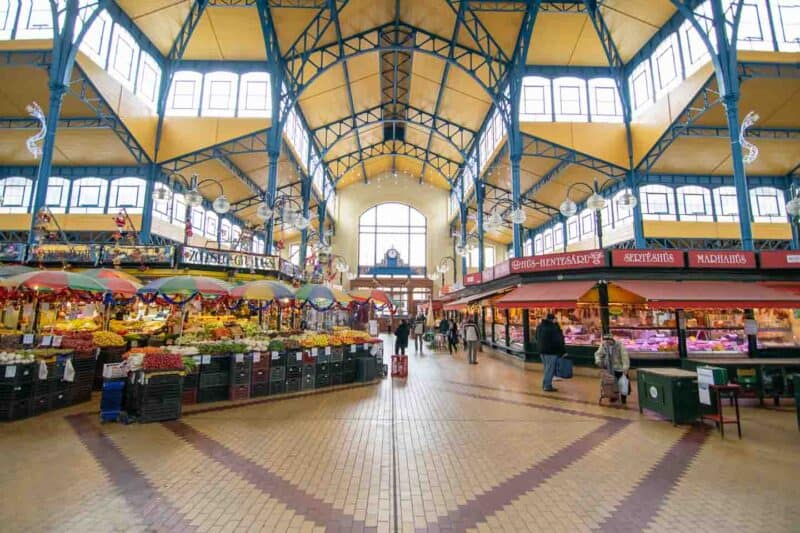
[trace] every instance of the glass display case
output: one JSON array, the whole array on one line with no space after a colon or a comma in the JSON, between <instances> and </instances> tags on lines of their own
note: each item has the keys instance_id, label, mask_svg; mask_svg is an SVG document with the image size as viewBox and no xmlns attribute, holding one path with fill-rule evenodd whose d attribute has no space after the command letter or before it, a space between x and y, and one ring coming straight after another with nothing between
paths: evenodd
<instances>
[{"instance_id":1,"label":"glass display case","mask_svg":"<svg viewBox=\"0 0 800 533\"><path fill-rule=\"evenodd\" d=\"M678 339L675 315L672 311L665 311L649 310L643 307L627 306L611 306L610 311L610 331L626 348L631 358L644 359L671 359L679 357Z\"/></svg>"},{"instance_id":2,"label":"glass display case","mask_svg":"<svg viewBox=\"0 0 800 533\"><path fill-rule=\"evenodd\" d=\"M531 335L535 341L535 331L541 320L549 313L554 314L563 331L566 345L583 346L599 346L602 335L599 312L599 308L587 306L569 310L563 309L558 310L546 309L531 309L529 313L529 324Z\"/></svg>"},{"instance_id":3,"label":"glass display case","mask_svg":"<svg viewBox=\"0 0 800 533\"><path fill-rule=\"evenodd\" d=\"M524 351L524 334L522 318L522 309L509 309L509 347L514 350Z\"/></svg>"},{"instance_id":4,"label":"glass display case","mask_svg":"<svg viewBox=\"0 0 800 533\"><path fill-rule=\"evenodd\" d=\"M800 309L760 309L755 311L755 318L758 326L757 341L758 348L792 348L800 346Z\"/></svg>"},{"instance_id":5,"label":"glass display case","mask_svg":"<svg viewBox=\"0 0 800 533\"><path fill-rule=\"evenodd\" d=\"M744 332L744 316L742 310L727 310L713 309L707 310L695 309L686 311L686 338L687 350L689 357L746 357L748 350L747 338Z\"/></svg>"},{"instance_id":6,"label":"glass display case","mask_svg":"<svg viewBox=\"0 0 800 533\"><path fill-rule=\"evenodd\" d=\"M505 310L494 308L494 343L499 346L507 346L506 331L505 327L506 321Z\"/></svg>"}]
</instances>

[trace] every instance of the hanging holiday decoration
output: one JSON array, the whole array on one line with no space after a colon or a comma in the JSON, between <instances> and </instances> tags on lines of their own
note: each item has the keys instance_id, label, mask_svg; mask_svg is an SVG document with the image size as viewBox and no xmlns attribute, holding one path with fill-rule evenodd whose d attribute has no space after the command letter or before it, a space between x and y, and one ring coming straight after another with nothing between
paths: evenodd
<instances>
[{"instance_id":1,"label":"hanging holiday decoration","mask_svg":"<svg viewBox=\"0 0 800 533\"><path fill-rule=\"evenodd\" d=\"M739 140L743 150L743 160L744 164L750 164L756 161L759 154L759 149L753 144L746 139L746 133L749 128L758 121L760 117L754 111L750 111L745 117L741 124Z\"/></svg>"},{"instance_id":2,"label":"hanging holiday decoration","mask_svg":"<svg viewBox=\"0 0 800 533\"><path fill-rule=\"evenodd\" d=\"M40 122L41 128L39 132L27 139L26 144L27 148L34 158L38 159L42 154L42 148L40 143L44 138L47 131L46 118L40 106L35 101L26 106L26 110L29 114Z\"/></svg>"}]
</instances>

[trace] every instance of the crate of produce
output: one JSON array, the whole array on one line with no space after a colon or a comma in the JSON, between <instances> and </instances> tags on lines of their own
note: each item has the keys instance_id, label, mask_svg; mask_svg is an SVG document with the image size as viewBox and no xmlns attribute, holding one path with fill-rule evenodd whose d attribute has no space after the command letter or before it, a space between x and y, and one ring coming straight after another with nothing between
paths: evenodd
<instances>
[{"instance_id":1,"label":"crate of produce","mask_svg":"<svg viewBox=\"0 0 800 533\"><path fill-rule=\"evenodd\" d=\"M12 349L17 348L22 345L22 334L16 333L11 334L4 334L0 335L0 348L7 349Z\"/></svg>"},{"instance_id":2,"label":"crate of produce","mask_svg":"<svg viewBox=\"0 0 800 533\"><path fill-rule=\"evenodd\" d=\"M228 400L229 394L229 385L205 388L199 389L197 395L197 402L199 403L216 402Z\"/></svg>"},{"instance_id":3,"label":"crate of produce","mask_svg":"<svg viewBox=\"0 0 800 533\"><path fill-rule=\"evenodd\" d=\"M270 384L267 382L263 382L259 383L253 383L251 386L250 397L258 397L265 396L269 394L269 388Z\"/></svg>"},{"instance_id":4,"label":"crate of produce","mask_svg":"<svg viewBox=\"0 0 800 533\"><path fill-rule=\"evenodd\" d=\"M194 371L190 373L186 373L183 377L183 390L194 390L198 388L200 375Z\"/></svg>"},{"instance_id":5,"label":"crate of produce","mask_svg":"<svg viewBox=\"0 0 800 533\"><path fill-rule=\"evenodd\" d=\"M200 373L211 373L230 372L231 356L227 354L223 355L202 356L200 368Z\"/></svg>"},{"instance_id":6,"label":"crate of produce","mask_svg":"<svg viewBox=\"0 0 800 533\"><path fill-rule=\"evenodd\" d=\"M286 381L273 381L269 383L269 395L285 394L286 390Z\"/></svg>"},{"instance_id":7,"label":"crate of produce","mask_svg":"<svg viewBox=\"0 0 800 533\"><path fill-rule=\"evenodd\" d=\"M342 373L356 373L358 364L358 362L356 359L354 359L343 361L342 366Z\"/></svg>"},{"instance_id":8,"label":"crate of produce","mask_svg":"<svg viewBox=\"0 0 800 533\"><path fill-rule=\"evenodd\" d=\"M343 368L343 363L341 362L331 362L329 366L329 370L332 376L333 375L337 375L335 374L341 375Z\"/></svg>"},{"instance_id":9,"label":"crate of produce","mask_svg":"<svg viewBox=\"0 0 800 533\"><path fill-rule=\"evenodd\" d=\"M330 374L317 374L315 377L315 388L320 389L318 388L329 387L331 384L331 378Z\"/></svg>"},{"instance_id":10,"label":"crate of produce","mask_svg":"<svg viewBox=\"0 0 800 533\"><path fill-rule=\"evenodd\" d=\"M217 373L201 373L199 377L199 389L214 387L225 386L229 385L230 374L226 372L219 372Z\"/></svg>"},{"instance_id":11,"label":"crate of produce","mask_svg":"<svg viewBox=\"0 0 800 533\"><path fill-rule=\"evenodd\" d=\"M316 367L316 374L329 374L331 370L331 365L328 363L321 363L323 364L318 364Z\"/></svg>"},{"instance_id":12,"label":"crate of produce","mask_svg":"<svg viewBox=\"0 0 800 533\"><path fill-rule=\"evenodd\" d=\"M303 367L296 366L298 367L286 367L286 379L298 379L302 377Z\"/></svg>"},{"instance_id":13,"label":"crate of produce","mask_svg":"<svg viewBox=\"0 0 800 533\"><path fill-rule=\"evenodd\" d=\"M270 367L270 382L284 382L286 378L286 367Z\"/></svg>"},{"instance_id":14,"label":"crate of produce","mask_svg":"<svg viewBox=\"0 0 800 533\"><path fill-rule=\"evenodd\" d=\"M27 383L32 383L37 372L38 368L32 361L31 363L0 364L0 385L13 385Z\"/></svg>"},{"instance_id":15,"label":"crate of produce","mask_svg":"<svg viewBox=\"0 0 800 533\"><path fill-rule=\"evenodd\" d=\"M304 352L302 351L289 351L286 355L286 360L285 364L288 366L295 366L303 364Z\"/></svg>"},{"instance_id":16,"label":"crate of produce","mask_svg":"<svg viewBox=\"0 0 800 533\"><path fill-rule=\"evenodd\" d=\"M343 377L341 373L337 374L331 374L330 376L330 380L331 386L341 385L343 382Z\"/></svg>"},{"instance_id":17,"label":"crate of produce","mask_svg":"<svg viewBox=\"0 0 800 533\"><path fill-rule=\"evenodd\" d=\"M309 375L314 376L316 372L317 366L315 365L306 365L302 367L302 372L303 376Z\"/></svg>"},{"instance_id":18,"label":"crate of produce","mask_svg":"<svg viewBox=\"0 0 800 533\"><path fill-rule=\"evenodd\" d=\"M356 381L356 377L357 375L355 371L351 372L346 371L342 373L342 384L348 384L353 383Z\"/></svg>"},{"instance_id":19,"label":"crate of produce","mask_svg":"<svg viewBox=\"0 0 800 533\"><path fill-rule=\"evenodd\" d=\"M329 347L319 348L317 352L317 364L330 362L333 349L332 347L328 346Z\"/></svg>"},{"instance_id":20,"label":"crate of produce","mask_svg":"<svg viewBox=\"0 0 800 533\"><path fill-rule=\"evenodd\" d=\"M32 415L34 416L39 415L50 410L50 397L49 393L44 395L34 396L32 402Z\"/></svg>"},{"instance_id":21,"label":"crate of produce","mask_svg":"<svg viewBox=\"0 0 800 533\"><path fill-rule=\"evenodd\" d=\"M273 351L269 354L270 364L271 367L278 366L285 366L291 357L294 360L296 360L296 352L277 351Z\"/></svg>"},{"instance_id":22,"label":"crate of produce","mask_svg":"<svg viewBox=\"0 0 800 533\"><path fill-rule=\"evenodd\" d=\"M270 378L269 369L254 369L250 379L252 384L260 383L264 383L268 382Z\"/></svg>"},{"instance_id":23,"label":"crate of produce","mask_svg":"<svg viewBox=\"0 0 800 533\"><path fill-rule=\"evenodd\" d=\"M0 401L0 420L7 421L19 420L31 416L33 398L24 398L26 399L21 399L6 401Z\"/></svg>"},{"instance_id":24,"label":"crate of produce","mask_svg":"<svg viewBox=\"0 0 800 533\"><path fill-rule=\"evenodd\" d=\"M138 421L144 423L155 422L179 419L182 413L182 399L179 395L177 398L171 397L150 401L143 405L137 418Z\"/></svg>"},{"instance_id":25,"label":"crate of produce","mask_svg":"<svg viewBox=\"0 0 800 533\"><path fill-rule=\"evenodd\" d=\"M293 392L297 392L301 390L301 386L302 378L299 377L295 378L288 378L286 381L286 393Z\"/></svg>"},{"instance_id":26,"label":"crate of produce","mask_svg":"<svg viewBox=\"0 0 800 533\"><path fill-rule=\"evenodd\" d=\"M232 401L245 400L250 398L250 384L238 384L230 386L229 399Z\"/></svg>"},{"instance_id":27,"label":"crate of produce","mask_svg":"<svg viewBox=\"0 0 800 533\"><path fill-rule=\"evenodd\" d=\"M243 354L235 354L232 358L230 380L231 384L247 384L250 382L251 370L251 360Z\"/></svg>"},{"instance_id":28,"label":"crate of produce","mask_svg":"<svg viewBox=\"0 0 800 533\"><path fill-rule=\"evenodd\" d=\"M18 384L6 384L0 385L0 401L6 401L31 398L33 397L34 388L34 384L32 383Z\"/></svg>"},{"instance_id":29,"label":"crate of produce","mask_svg":"<svg viewBox=\"0 0 800 533\"><path fill-rule=\"evenodd\" d=\"M59 391L51 392L49 396L50 398L50 409L54 410L66 407L72 404L72 401L70 391Z\"/></svg>"}]
</instances>

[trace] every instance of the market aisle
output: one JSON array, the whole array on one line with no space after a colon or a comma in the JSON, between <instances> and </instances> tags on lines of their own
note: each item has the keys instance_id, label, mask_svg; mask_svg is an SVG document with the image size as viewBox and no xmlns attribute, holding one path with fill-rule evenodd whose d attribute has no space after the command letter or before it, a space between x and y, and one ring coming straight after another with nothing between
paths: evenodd
<instances>
[{"instance_id":1,"label":"market aisle","mask_svg":"<svg viewBox=\"0 0 800 533\"><path fill-rule=\"evenodd\" d=\"M466 365L463 352L453 357L443 353L416 354L410 349L410 378L293 399L193 406L180 421L146 425L99 425L91 403L0 427L0 446L5 466L0 472L0 513L4 531L467 531L633 531L738 530L791 531L800 521L796 498L800 485L800 446L792 410L744 408L744 440L721 440L716 432L679 426L640 414L634 405L625 410L596 405L597 381L582 377L561 383L555 396L540 392L541 374L482 355L478 366Z\"/></svg>"}]
</instances>

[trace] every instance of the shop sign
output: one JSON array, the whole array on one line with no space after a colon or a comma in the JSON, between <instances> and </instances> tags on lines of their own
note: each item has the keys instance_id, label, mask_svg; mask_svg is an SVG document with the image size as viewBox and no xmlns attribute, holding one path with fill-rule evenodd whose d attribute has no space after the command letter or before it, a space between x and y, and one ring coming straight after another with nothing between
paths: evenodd
<instances>
[{"instance_id":1,"label":"shop sign","mask_svg":"<svg viewBox=\"0 0 800 533\"><path fill-rule=\"evenodd\" d=\"M494 279L499 279L510 275L510 262L507 260L494 266L493 271L493 275Z\"/></svg>"},{"instance_id":2,"label":"shop sign","mask_svg":"<svg viewBox=\"0 0 800 533\"><path fill-rule=\"evenodd\" d=\"M800 251L794 250L777 250L773 251L761 251L759 255L761 268L766 269L800 269Z\"/></svg>"},{"instance_id":3,"label":"shop sign","mask_svg":"<svg viewBox=\"0 0 800 533\"><path fill-rule=\"evenodd\" d=\"M174 246L104 246L101 255L101 263L106 264L122 264L171 265L174 257Z\"/></svg>"},{"instance_id":4,"label":"shop sign","mask_svg":"<svg viewBox=\"0 0 800 533\"><path fill-rule=\"evenodd\" d=\"M464 276L464 285L469 286L473 285L480 284L482 280L482 273L477 272L475 273L471 273Z\"/></svg>"},{"instance_id":5,"label":"shop sign","mask_svg":"<svg viewBox=\"0 0 800 533\"><path fill-rule=\"evenodd\" d=\"M22 243L13 243L9 244L5 244L0 247L0 261L7 262L22 263L24 259L26 249L26 245Z\"/></svg>"},{"instance_id":6,"label":"shop sign","mask_svg":"<svg viewBox=\"0 0 800 533\"><path fill-rule=\"evenodd\" d=\"M495 279L494 272L494 268L489 268L481 272L481 278L483 282L487 282L492 281Z\"/></svg>"},{"instance_id":7,"label":"shop sign","mask_svg":"<svg viewBox=\"0 0 800 533\"><path fill-rule=\"evenodd\" d=\"M688 251L689 267L696 268L723 269L752 269L756 268L755 253L744 251L727 251L705 250Z\"/></svg>"},{"instance_id":8,"label":"shop sign","mask_svg":"<svg viewBox=\"0 0 800 533\"><path fill-rule=\"evenodd\" d=\"M261 271L277 271L277 257L251 254L233 251L219 250L190 247L183 247L182 263L192 265L213 266Z\"/></svg>"},{"instance_id":9,"label":"shop sign","mask_svg":"<svg viewBox=\"0 0 800 533\"><path fill-rule=\"evenodd\" d=\"M42 263L66 263L90 265L95 265L97 260L99 250L99 246L87 244L42 244L31 247L28 261Z\"/></svg>"},{"instance_id":10,"label":"shop sign","mask_svg":"<svg viewBox=\"0 0 800 533\"><path fill-rule=\"evenodd\" d=\"M649 268L660 268L685 267L684 252L677 250L651 250L629 249L616 249L612 251L612 264L616 267Z\"/></svg>"},{"instance_id":11,"label":"shop sign","mask_svg":"<svg viewBox=\"0 0 800 533\"><path fill-rule=\"evenodd\" d=\"M510 260L510 269L511 273L524 273L548 271L569 270L598 268L607 266L606 255L602 250L594 250L592 251L586 251L523 257L521 258L514 258Z\"/></svg>"}]
</instances>

